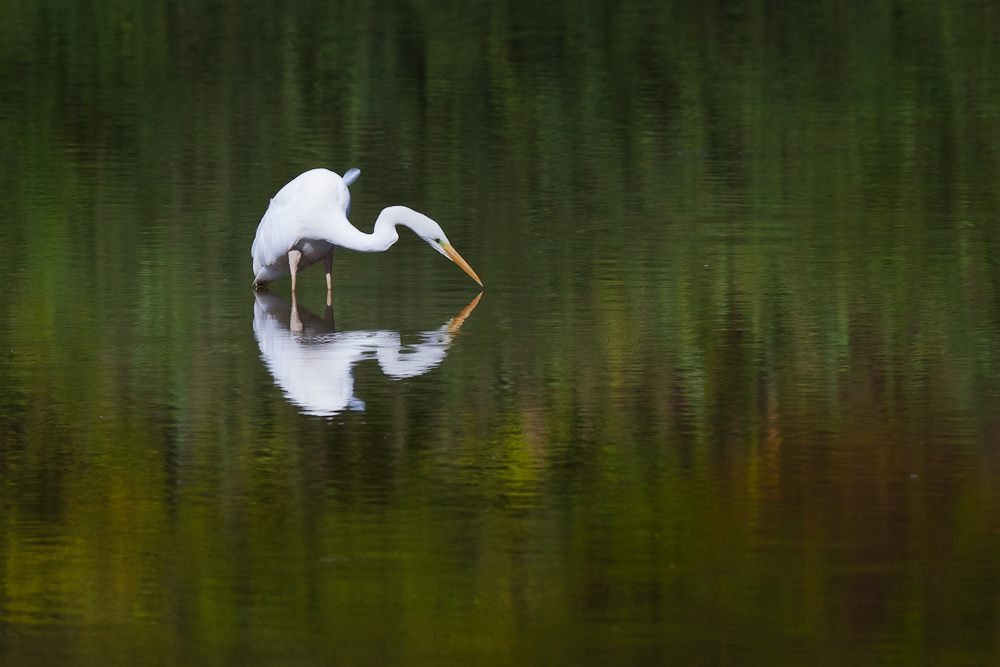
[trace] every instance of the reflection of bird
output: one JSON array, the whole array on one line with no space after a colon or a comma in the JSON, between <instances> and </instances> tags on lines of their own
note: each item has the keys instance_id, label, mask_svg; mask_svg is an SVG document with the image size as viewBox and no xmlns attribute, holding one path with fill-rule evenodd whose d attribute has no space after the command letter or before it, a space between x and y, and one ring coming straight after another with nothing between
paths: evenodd
<instances>
[{"instance_id":1,"label":"reflection of bird","mask_svg":"<svg viewBox=\"0 0 1000 667\"><path fill-rule=\"evenodd\" d=\"M408 227L434 248L456 263L481 285L481 281L473 270L451 245L440 226L427 216L402 206L391 206L380 212L371 235L361 232L348 221L350 198L348 187L360 174L360 169L351 169L342 178L334 172L320 168L305 172L288 183L272 199L258 227L251 251L256 285L263 286L291 272L293 293L295 289L297 271L322 260L326 270L327 289L331 289L332 250L336 246L364 252L383 252L399 239L394 227L401 225Z\"/></svg>"},{"instance_id":2,"label":"reflection of bird","mask_svg":"<svg viewBox=\"0 0 1000 667\"><path fill-rule=\"evenodd\" d=\"M418 376L436 367L445 357L453 336L478 303L481 294L457 316L438 329L417 334L421 342L402 346L399 333L392 331L335 331L331 309L328 305L324 319L297 305L294 298L291 304L263 289L255 291L254 330L262 356L270 372L289 400L309 415L332 416L347 409L364 410L364 403L354 396L353 365L366 359L376 358L385 375L398 379Z\"/></svg>"}]
</instances>

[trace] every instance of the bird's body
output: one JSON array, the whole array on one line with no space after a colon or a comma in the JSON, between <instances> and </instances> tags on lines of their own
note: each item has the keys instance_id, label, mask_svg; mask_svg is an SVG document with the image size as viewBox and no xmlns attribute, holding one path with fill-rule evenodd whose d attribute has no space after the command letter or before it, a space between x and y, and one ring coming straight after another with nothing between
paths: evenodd
<instances>
[{"instance_id":1,"label":"bird's body","mask_svg":"<svg viewBox=\"0 0 1000 667\"><path fill-rule=\"evenodd\" d=\"M284 186L272 199L258 227L251 250L255 285L264 285L290 273L294 292L297 271L321 260L325 263L328 290L331 285L332 250L337 246L363 252L383 252L397 241L396 225L406 225L437 250L457 263L481 285L479 278L451 246L439 225L428 217L403 206L388 207L381 212L371 234L362 233L348 221L350 198L348 187L361 172L353 168L342 177L326 169L319 168L304 172Z\"/></svg>"}]
</instances>

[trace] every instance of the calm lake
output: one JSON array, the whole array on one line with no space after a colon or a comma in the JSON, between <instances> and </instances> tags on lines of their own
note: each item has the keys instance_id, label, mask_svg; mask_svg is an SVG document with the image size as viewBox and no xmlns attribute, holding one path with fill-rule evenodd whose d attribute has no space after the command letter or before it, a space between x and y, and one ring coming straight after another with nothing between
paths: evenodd
<instances>
[{"instance_id":1,"label":"calm lake","mask_svg":"<svg viewBox=\"0 0 1000 667\"><path fill-rule=\"evenodd\" d=\"M988 2L652 2L599 3L256 0L249 2L0 0L0 655L6 666L209 665L980 665L1000 663L1000 40L1000 7ZM295 175L312 168L358 169L350 220L367 233L384 206L406 205L438 221L485 288L404 228L395 247L378 255L335 250L330 304L321 264L300 272L295 304L287 277L255 293L249 246L270 198Z\"/></svg>"}]
</instances>

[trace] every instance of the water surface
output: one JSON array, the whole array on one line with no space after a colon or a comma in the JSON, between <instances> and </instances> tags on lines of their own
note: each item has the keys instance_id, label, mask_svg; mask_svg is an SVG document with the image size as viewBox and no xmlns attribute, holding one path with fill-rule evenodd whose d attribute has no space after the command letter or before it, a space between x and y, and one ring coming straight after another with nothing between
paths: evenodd
<instances>
[{"instance_id":1,"label":"water surface","mask_svg":"<svg viewBox=\"0 0 1000 667\"><path fill-rule=\"evenodd\" d=\"M74 7L39 1L0 4L0 238L5 260L0 316L0 649L5 664L403 664L989 664L997 661L1000 622L1000 333L1000 61L992 7L965 3L815 3L787 8L631 2L603 5L377 3L129 3ZM350 218L367 232L383 206L404 204L435 218L486 284L483 292L462 272L408 232L384 255L337 252L330 305L321 268L303 271L293 317L289 281L255 295L248 248L270 196L302 170L361 168ZM321 387L315 400L296 383L315 374Z\"/></svg>"}]
</instances>

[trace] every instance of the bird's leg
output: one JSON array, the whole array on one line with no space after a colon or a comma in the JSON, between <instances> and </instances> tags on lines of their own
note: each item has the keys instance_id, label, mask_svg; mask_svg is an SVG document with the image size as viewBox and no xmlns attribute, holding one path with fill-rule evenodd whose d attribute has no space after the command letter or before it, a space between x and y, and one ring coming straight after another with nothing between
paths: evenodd
<instances>
[{"instance_id":1,"label":"bird's leg","mask_svg":"<svg viewBox=\"0 0 1000 667\"><path fill-rule=\"evenodd\" d=\"M292 249L294 250L289 250L288 255L289 266L291 275L292 285L292 291L294 295L296 287L296 276L300 260L302 255L300 251Z\"/></svg>"},{"instance_id":2,"label":"bird's leg","mask_svg":"<svg viewBox=\"0 0 1000 667\"><path fill-rule=\"evenodd\" d=\"M332 259L333 247L323 257L326 276L326 280L328 291L328 305L330 301L330 293L332 289L332 280L331 276L332 268Z\"/></svg>"}]
</instances>

